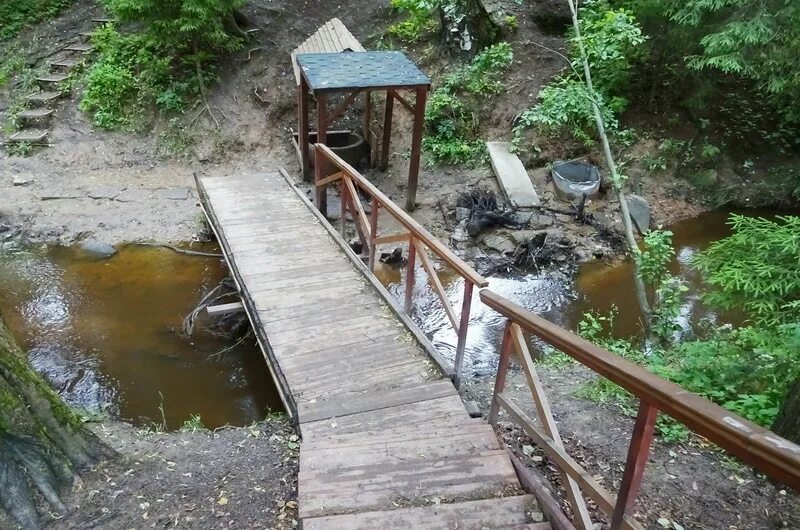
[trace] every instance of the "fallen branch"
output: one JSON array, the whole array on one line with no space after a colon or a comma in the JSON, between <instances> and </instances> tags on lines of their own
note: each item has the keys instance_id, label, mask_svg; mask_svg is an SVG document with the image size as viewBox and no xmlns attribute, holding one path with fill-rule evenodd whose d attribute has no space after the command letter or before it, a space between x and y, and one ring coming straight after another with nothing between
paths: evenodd
<instances>
[{"instance_id":1,"label":"fallen branch","mask_svg":"<svg viewBox=\"0 0 800 530\"><path fill-rule=\"evenodd\" d=\"M171 245L159 243L143 242L135 242L134 244L142 246L161 247L174 251L174 252L194 256L214 258L222 258L225 256L223 254L215 253L211 253L186 249L182 249Z\"/></svg>"}]
</instances>

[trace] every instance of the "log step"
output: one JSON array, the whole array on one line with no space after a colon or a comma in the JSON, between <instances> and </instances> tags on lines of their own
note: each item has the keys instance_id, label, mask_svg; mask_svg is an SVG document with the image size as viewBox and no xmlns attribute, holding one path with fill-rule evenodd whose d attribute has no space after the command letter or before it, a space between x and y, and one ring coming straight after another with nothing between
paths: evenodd
<instances>
[{"instance_id":1,"label":"log step","mask_svg":"<svg viewBox=\"0 0 800 530\"><path fill-rule=\"evenodd\" d=\"M46 138L49 132L45 130L37 130L31 129L16 132L7 139L9 143L38 142L40 142Z\"/></svg>"},{"instance_id":2,"label":"log step","mask_svg":"<svg viewBox=\"0 0 800 530\"><path fill-rule=\"evenodd\" d=\"M61 96L61 92L51 91L41 91L27 96L26 100L31 103L38 104L46 104L56 100Z\"/></svg>"},{"instance_id":3,"label":"log step","mask_svg":"<svg viewBox=\"0 0 800 530\"><path fill-rule=\"evenodd\" d=\"M60 83L70 78L69 74L52 74L36 78L36 81L42 83Z\"/></svg>"},{"instance_id":4,"label":"log step","mask_svg":"<svg viewBox=\"0 0 800 530\"><path fill-rule=\"evenodd\" d=\"M82 43L74 44L65 47L64 50L67 51L72 51L76 52L85 53L89 52L93 49L93 45Z\"/></svg>"},{"instance_id":5,"label":"log step","mask_svg":"<svg viewBox=\"0 0 800 530\"><path fill-rule=\"evenodd\" d=\"M42 108L40 109L31 109L25 110L17 114L17 118L28 119L39 119L47 117L54 113L54 109L48 109Z\"/></svg>"},{"instance_id":6,"label":"log step","mask_svg":"<svg viewBox=\"0 0 800 530\"><path fill-rule=\"evenodd\" d=\"M94 18L93 17L92 22L98 24L115 23L118 21L115 19L109 18L105 18L99 17L101 18Z\"/></svg>"},{"instance_id":7,"label":"log step","mask_svg":"<svg viewBox=\"0 0 800 530\"><path fill-rule=\"evenodd\" d=\"M62 60L55 61L51 63L51 67L70 69L74 67L78 64L78 61L71 59L60 59Z\"/></svg>"}]
</instances>

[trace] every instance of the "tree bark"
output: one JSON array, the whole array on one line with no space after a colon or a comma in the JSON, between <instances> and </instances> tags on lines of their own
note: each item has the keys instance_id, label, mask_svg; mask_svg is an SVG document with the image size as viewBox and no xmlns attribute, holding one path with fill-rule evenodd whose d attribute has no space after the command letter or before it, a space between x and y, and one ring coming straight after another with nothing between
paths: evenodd
<instances>
[{"instance_id":1,"label":"tree bark","mask_svg":"<svg viewBox=\"0 0 800 530\"><path fill-rule=\"evenodd\" d=\"M0 316L0 505L22 528L39 528L39 517L34 498L34 491L38 490L54 510L63 513L66 509L59 496L60 491L74 483L80 471L114 454L84 427L79 419L63 402L55 392L33 369Z\"/></svg>"},{"instance_id":2,"label":"tree bark","mask_svg":"<svg viewBox=\"0 0 800 530\"><path fill-rule=\"evenodd\" d=\"M439 10L442 40L453 52L471 57L484 48L494 43L500 35L500 30L487 12L481 0L455 0L441 4Z\"/></svg>"},{"instance_id":3,"label":"tree bark","mask_svg":"<svg viewBox=\"0 0 800 530\"><path fill-rule=\"evenodd\" d=\"M797 444L800 444L800 380L798 378L788 390L780 410L773 423L772 430L777 434Z\"/></svg>"},{"instance_id":4,"label":"tree bark","mask_svg":"<svg viewBox=\"0 0 800 530\"><path fill-rule=\"evenodd\" d=\"M631 217L623 187L622 179L612 153L602 114L596 100L589 62L581 36L577 6L574 0L567 0L570 8L576 38L581 56L586 86L592 99L591 105L607 166L610 174L613 187L619 202L626 240L630 251L633 255L637 251L638 245L634 233ZM634 281L637 300L643 319L647 335L650 335L651 323L651 309L647 297L646 288L640 272L638 260L634 260Z\"/></svg>"}]
</instances>

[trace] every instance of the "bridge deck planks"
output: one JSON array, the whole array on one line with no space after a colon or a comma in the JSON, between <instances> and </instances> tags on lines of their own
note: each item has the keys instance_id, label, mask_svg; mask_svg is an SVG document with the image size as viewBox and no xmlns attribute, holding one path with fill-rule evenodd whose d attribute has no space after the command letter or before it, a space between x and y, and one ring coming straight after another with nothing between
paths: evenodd
<instances>
[{"instance_id":1,"label":"bridge deck planks","mask_svg":"<svg viewBox=\"0 0 800 530\"><path fill-rule=\"evenodd\" d=\"M298 423L302 436L298 490L300 516L307 528L449 528L461 520L460 528L539 528L532 513L538 511L531 497L523 495L511 462L492 429L481 420L470 419L452 382L445 380L375 288L358 271L294 189L277 174L198 179L202 203L242 292L244 305L257 331L272 371Z\"/></svg>"}]
</instances>

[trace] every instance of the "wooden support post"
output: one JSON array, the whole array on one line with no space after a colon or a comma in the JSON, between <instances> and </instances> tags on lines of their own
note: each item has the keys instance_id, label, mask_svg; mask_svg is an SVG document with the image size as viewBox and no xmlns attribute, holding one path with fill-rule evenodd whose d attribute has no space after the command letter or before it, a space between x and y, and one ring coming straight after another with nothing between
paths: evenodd
<instances>
[{"instance_id":1,"label":"wooden support post","mask_svg":"<svg viewBox=\"0 0 800 530\"><path fill-rule=\"evenodd\" d=\"M340 182L340 232L343 239L347 242L346 229L346 222L347 200L347 188L343 180L349 177L343 176Z\"/></svg>"},{"instance_id":2,"label":"wooden support post","mask_svg":"<svg viewBox=\"0 0 800 530\"><path fill-rule=\"evenodd\" d=\"M388 162L390 147L393 110L394 96L394 90L387 90L386 94L383 133L381 148L382 150L379 168L384 171L388 168Z\"/></svg>"},{"instance_id":3,"label":"wooden support post","mask_svg":"<svg viewBox=\"0 0 800 530\"><path fill-rule=\"evenodd\" d=\"M508 320L504 329L502 344L496 377L495 386L488 418L488 423L493 426L496 426L500 407L498 396L504 391L506 378L510 362L512 343L510 332L511 321Z\"/></svg>"},{"instance_id":4,"label":"wooden support post","mask_svg":"<svg viewBox=\"0 0 800 530\"><path fill-rule=\"evenodd\" d=\"M374 272L375 265L376 249L377 243L374 241L377 236L378 215L379 213L380 203L377 198L373 197L371 202L370 225L369 252L369 259L368 264L370 271Z\"/></svg>"},{"instance_id":5,"label":"wooden support post","mask_svg":"<svg viewBox=\"0 0 800 530\"><path fill-rule=\"evenodd\" d=\"M415 239L412 233L410 234L409 241L407 266L406 281L405 303L404 305L406 314L410 315L413 302L413 293L415 281L415 272L416 250Z\"/></svg>"},{"instance_id":6,"label":"wooden support post","mask_svg":"<svg viewBox=\"0 0 800 530\"><path fill-rule=\"evenodd\" d=\"M372 105L371 90L365 90L365 99L364 120L362 134L364 139L369 146L370 143L370 133L372 113Z\"/></svg>"},{"instance_id":7,"label":"wooden support post","mask_svg":"<svg viewBox=\"0 0 800 530\"><path fill-rule=\"evenodd\" d=\"M471 303L474 285L470 281L465 279L464 292L464 298L462 302L462 307L458 331L458 339L454 363L454 385L458 388L460 387L462 368L469 322L471 307Z\"/></svg>"},{"instance_id":8,"label":"wooden support post","mask_svg":"<svg viewBox=\"0 0 800 530\"><path fill-rule=\"evenodd\" d=\"M317 143L326 144L327 140L326 98L324 94L320 93L317 96ZM326 186L322 185L316 185L316 191L317 207L324 216L327 216L327 199ZM327 176L327 161L320 151L316 150L318 155L315 160L315 172L317 181Z\"/></svg>"},{"instance_id":9,"label":"wooden support post","mask_svg":"<svg viewBox=\"0 0 800 530\"><path fill-rule=\"evenodd\" d=\"M309 101L308 86L305 78L301 76L301 80L298 86L298 139L301 157L301 166L304 180L310 181L312 177L310 167L309 138Z\"/></svg>"},{"instance_id":10,"label":"wooden support post","mask_svg":"<svg viewBox=\"0 0 800 530\"><path fill-rule=\"evenodd\" d=\"M416 197L421 154L421 148L424 125L424 121L427 92L427 87L421 87L417 89L412 137L411 152L408 181L406 203L406 212L412 212L416 206Z\"/></svg>"},{"instance_id":11,"label":"wooden support post","mask_svg":"<svg viewBox=\"0 0 800 530\"><path fill-rule=\"evenodd\" d=\"M658 410L641 399L630 444L623 476L611 524L611 530L617 530L622 528L623 519L634 502L640 488L643 475L649 455L654 433L655 422Z\"/></svg>"}]
</instances>

